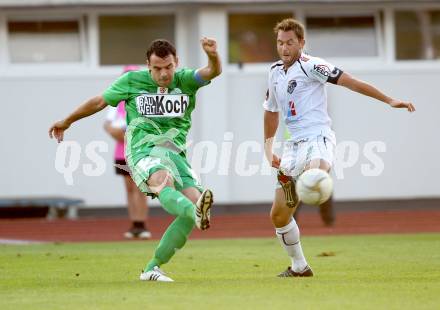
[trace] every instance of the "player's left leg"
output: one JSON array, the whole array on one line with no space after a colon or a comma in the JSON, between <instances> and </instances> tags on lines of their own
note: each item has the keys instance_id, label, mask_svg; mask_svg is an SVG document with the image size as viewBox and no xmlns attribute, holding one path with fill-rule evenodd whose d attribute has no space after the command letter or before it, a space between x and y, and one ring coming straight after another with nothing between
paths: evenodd
<instances>
[{"instance_id":1,"label":"player's left leg","mask_svg":"<svg viewBox=\"0 0 440 310\"><path fill-rule=\"evenodd\" d=\"M207 230L210 226L210 210L213 203L213 192L209 189L203 189L197 175L190 165L186 159L181 157L175 160L178 162L177 168L179 172L180 176L180 183L176 185L176 189L180 190L185 196L195 204L196 226L201 230Z\"/></svg>"},{"instance_id":2,"label":"player's left leg","mask_svg":"<svg viewBox=\"0 0 440 310\"><path fill-rule=\"evenodd\" d=\"M333 226L335 221L335 213L332 195L328 200L319 206L319 210L321 218L324 224L329 227Z\"/></svg>"},{"instance_id":3,"label":"player's left leg","mask_svg":"<svg viewBox=\"0 0 440 310\"><path fill-rule=\"evenodd\" d=\"M314 168L318 168L327 172L330 172L331 166L330 162L329 164L325 159L318 158L315 158L308 163L305 168L304 171Z\"/></svg>"},{"instance_id":4,"label":"player's left leg","mask_svg":"<svg viewBox=\"0 0 440 310\"><path fill-rule=\"evenodd\" d=\"M333 159L334 155L334 139L330 139L324 136L317 136L313 142L313 149L312 153L313 159L306 165L305 170L312 168L318 168L330 173L332 166ZM326 226L332 226L335 221L335 213L334 211L332 197L319 206L319 210L320 216L322 220Z\"/></svg>"},{"instance_id":5,"label":"player's left leg","mask_svg":"<svg viewBox=\"0 0 440 310\"><path fill-rule=\"evenodd\" d=\"M319 206L319 211L321 219L323 222L325 226L332 227L334 224L336 217L335 218L335 213L332 195L327 201L320 205ZM301 209L303 208L303 204L304 203L300 202L293 216L296 221L298 221L300 217Z\"/></svg>"},{"instance_id":6,"label":"player's left leg","mask_svg":"<svg viewBox=\"0 0 440 310\"><path fill-rule=\"evenodd\" d=\"M208 229L210 226L210 210L213 203L213 194L210 189L206 189L200 192L200 188L196 187L186 187L188 188L182 189L182 193L190 200L195 204L196 210L195 208L196 220L196 225L199 229L204 230Z\"/></svg>"},{"instance_id":7,"label":"player's left leg","mask_svg":"<svg viewBox=\"0 0 440 310\"><path fill-rule=\"evenodd\" d=\"M331 226L334 224L335 218L332 197L330 197L327 201L320 205L319 206L319 212L322 220L326 226ZM312 168L319 168L327 172L331 171L330 170L330 165L325 160L317 159L319 160L315 160L313 164L307 166L305 170ZM299 212L303 205L303 204L301 201L295 211L294 216L295 220L298 220L299 216Z\"/></svg>"}]
</instances>

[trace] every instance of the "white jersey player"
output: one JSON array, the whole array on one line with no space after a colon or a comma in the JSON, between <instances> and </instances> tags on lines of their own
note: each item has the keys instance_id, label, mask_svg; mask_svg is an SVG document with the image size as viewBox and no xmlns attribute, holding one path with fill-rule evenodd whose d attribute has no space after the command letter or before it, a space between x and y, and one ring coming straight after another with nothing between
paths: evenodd
<instances>
[{"instance_id":1,"label":"white jersey player","mask_svg":"<svg viewBox=\"0 0 440 310\"><path fill-rule=\"evenodd\" d=\"M335 137L331 127L331 121L327 109L327 98L325 82L336 84L343 72L329 63L319 58L302 54L286 71L282 60L278 61L271 66L269 74L269 86L263 106L266 111L275 112L281 112L290 136L289 142L285 144L281 169L286 174L296 178L304 171L306 164L316 159L322 159L331 164L333 160L333 150L335 142Z\"/></svg>"},{"instance_id":2,"label":"white jersey player","mask_svg":"<svg viewBox=\"0 0 440 310\"><path fill-rule=\"evenodd\" d=\"M279 169L278 176L280 187L276 189L274 202L271 211L271 218L281 244L285 249L291 259L291 265L278 276L283 277L300 277L313 276L312 270L306 261L301 247L298 225L292 216L299 202L295 190L295 179L301 175L305 170L312 168L319 168L328 172L332 166L335 137L331 127L331 120L327 111L327 100L325 84L331 83L343 86L386 103L394 108L404 108L411 112L416 110L411 103L390 98L373 86L355 78L322 59L301 53L305 43L303 25L291 18L279 22L274 29L277 36L277 50L281 60L273 64L270 69L268 90L264 104L264 132L266 157L274 168ZM282 159L272 153L272 144L278 125L280 111L291 137L284 147Z\"/></svg>"},{"instance_id":3,"label":"white jersey player","mask_svg":"<svg viewBox=\"0 0 440 310\"><path fill-rule=\"evenodd\" d=\"M282 112L285 123L291 135L291 140L298 140L325 132L330 132L331 121L328 115L327 108L327 100L326 89L324 86L326 82L336 84L339 78L342 74L342 71L322 59L301 54L300 58L296 61L286 70L282 61L278 61L271 66L269 77L269 87L266 100L264 103L265 110L273 112Z\"/></svg>"}]
</instances>

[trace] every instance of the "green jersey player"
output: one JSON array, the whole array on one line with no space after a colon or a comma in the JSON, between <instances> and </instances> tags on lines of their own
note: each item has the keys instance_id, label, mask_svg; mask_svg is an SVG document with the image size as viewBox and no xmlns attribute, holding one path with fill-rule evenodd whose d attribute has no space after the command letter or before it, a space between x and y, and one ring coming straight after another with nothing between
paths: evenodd
<instances>
[{"instance_id":1,"label":"green jersey player","mask_svg":"<svg viewBox=\"0 0 440 310\"><path fill-rule=\"evenodd\" d=\"M154 40L147 52L148 71L134 71L126 73L118 79L102 94L89 99L66 118L53 124L49 130L49 137L55 137L60 143L63 139L64 132L71 124L80 119L91 115L103 109L108 105L115 106L122 100L126 101L127 121L128 126L125 138L126 145L125 150L127 163L132 177L138 186L145 194L157 197L166 211L176 217L164 234L152 258L147 264L140 276L140 280L155 281L172 281L159 267L168 262L177 250L183 247L194 226L202 230L208 229L210 224L210 210L213 200L213 193L208 189L203 190L189 164L186 158L185 146L187 134L191 126L191 114L195 107L195 95L199 88L210 83L210 81L221 73L221 64L217 51L217 45L215 39L203 38L200 43L208 58L208 65L197 70L189 69L176 70L178 63L175 47L166 40Z\"/></svg>"}]
</instances>

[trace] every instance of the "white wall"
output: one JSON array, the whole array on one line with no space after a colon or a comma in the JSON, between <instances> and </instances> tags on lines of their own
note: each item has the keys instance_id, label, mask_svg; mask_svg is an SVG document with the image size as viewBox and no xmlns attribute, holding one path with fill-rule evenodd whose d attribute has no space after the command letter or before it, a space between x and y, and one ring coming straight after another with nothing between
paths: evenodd
<instances>
[{"instance_id":1,"label":"white wall","mask_svg":"<svg viewBox=\"0 0 440 310\"><path fill-rule=\"evenodd\" d=\"M393 72L376 71L357 74L362 78L375 84L392 96L413 101L417 109L416 113L410 114L405 111L391 109L381 103L335 87L330 92L331 112L339 140L351 140L359 142L362 147L366 142L376 140L386 142L386 152L379 154L384 164L384 171L380 176L362 177L360 165L369 162L364 158L352 168L347 170L346 178L336 183L336 197L351 199L372 198L438 197L440 193L440 183L436 179L436 172L440 172L440 163L437 159L440 155L440 142L439 138L440 126L436 119L440 111L436 91L440 81L439 70L428 72L415 72L411 70L397 70Z\"/></svg>"},{"instance_id":2,"label":"white wall","mask_svg":"<svg viewBox=\"0 0 440 310\"><path fill-rule=\"evenodd\" d=\"M55 168L56 143L47 136L48 127L56 120L62 118L81 102L89 97L102 92L118 74L118 70L75 68L74 72L62 69L56 76L44 69L11 70L3 68L4 75L0 75L0 91L2 95L0 121L0 156L2 164L0 168L0 196L35 196L49 195L83 197L88 205L121 205L125 201L122 179L114 174L112 163L113 142L101 127L106 113L100 113L73 125L66 135L66 140L76 140L82 148L79 168L73 173L74 186L67 185L63 177ZM328 87L330 111L339 142L352 140L360 146L360 158L354 166L344 170L344 180L336 179L335 198L341 199L403 198L410 197L440 197L440 184L435 173L440 171L440 152L438 116L440 112L437 96L437 88L440 83L440 63L432 62L421 66L417 64L397 65L346 65L341 67L353 74L378 86L390 95L411 100L416 104L417 112L411 115L402 111L394 111L380 103L333 85ZM216 162L212 171L201 176L205 185L214 188L217 202L252 202L271 201L273 194L274 177L266 174L272 172L263 159L262 146L263 124L261 103L266 89L267 67L240 70L225 65L223 75L200 92L191 136L196 142L209 140L217 146ZM182 50L184 64L199 66L206 63L206 58L194 37L209 35L218 38L221 57L226 60L226 13L219 8L212 7L179 11L178 28L190 24L189 31L177 30L181 36L189 35L190 39L177 39L178 50ZM91 177L84 176L82 165L91 163L84 153L85 147L94 140L104 140L110 147L107 152L100 153L107 163L107 168L101 176ZM384 172L379 176L362 176L362 165L371 163L363 154L362 150L369 141L384 141L387 152L378 154L384 163ZM230 161L228 166L228 143L232 143ZM236 157L244 150L248 150L246 158ZM227 137L231 142L225 141L225 132L232 132L233 137Z\"/></svg>"},{"instance_id":3,"label":"white wall","mask_svg":"<svg viewBox=\"0 0 440 310\"><path fill-rule=\"evenodd\" d=\"M64 116L78 104L93 95L101 92L115 76L84 76L70 77L25 77L0 79L0 91L2 95L1 138L0 196L61 195L65 196L84 197L89 205L115 205L124 203L124 195L121 178L114 175L112 164L112 142L101 127L106 113L100 113L73 125L66 135L66 140L77 140L82 148L80 166L73 174L74 186L67 185L62 175L56 171L54 166L57 144L47 136L48 127L55 120ZM344 170L344 180L336 180L335 194L337 199L400 198L409 197L440 197L440 185L435 172L440 172L440 152L438 115L440 115L440 106L436 100L440 69L415 73L410 70L398 70L387 72L371 70L371 72L350 72L359 77L375 84L392 95L413 100L418 111L413 114L391 109L380 103L333 85L328 86L330 110L339 142L350 140L360 144L360 159L354 166ZM216 190L217 201L233 202L269 201L272 196L273 177L261 175L262 167L256 173L248 169L250 165L262 166L262 116L261 103L266 83L266 73L225 73L223 77L206 88L199 98L199 109L195 114L194 135L197 141L210 140L218 145L218 153L214 171L202 177L204 183ZM108 165L104 174L96 177L84 176L81 170L83 164L92 163L85 155L85 147L93 140L102 140L109 144L110 149L102 154ZM383 159L384 171L380 176L362 177L361 165L371 163L362 153L362 149L368 141L383 141L386 145L386 152L378 154ZM231 157L228 176L218 175L221 146L225 130L233 133ZM246 141L254 141L247 145L258 149L250 149L243 169L237 168L237 148ZM226 93L227 101L220 100ZM252 176L239 176L247 173Z\"/></svg>"},{"instance_id":4,"label":"white wall","mask_svg":"<svg viewBox=\"0 0 440 310\"><path fill-rule=\"evenodd\" d=\"M48 128L54 121L63 117L88 97L100 93L113 79L86 76L68 77L44 77L40 77L0 79L0 92L2 96L1 133L1 159L3 163L0 168L0 196L33 196L44 195L84 197L88 204L122 204L124 200L122 184L122 179L115 177L111 166L112 160L113 143L103 129L104 112L76 123L66 133L65 140L73 140L78 142L82 149L79 168L73 173L73 186L67 185L62 175L55 170L55 159L57 144L54 140L49 140L48 133ZM110 149L102 154L108 164L106 171L101 177L87 177L81 172L83 164L92 163L85 155L85 149L88 143L95 140L104 140L110 145Z\"/></svg>"},{"instance_id":5,"label":"white wall","mask_svg":"<svg viewBox=\"0 0 440 310\"><path fill-rule=\"evenodd\" d=\"M391 96L411 100L415 103L417 112L412 114L402 110L394 110L379 102L352 92L340 86L328 85L329 108L339 144L347 140L359 145L359 158L353 166L343 169L343 179L335 176L335 199L355 199L433 197L440 197L440 182L436 181L436 172L440 172L440 163L435 159L440 157L440 126L436 120L436 116L440 111L440 106L436 98L440 69L420 72L398 69L387 71L382 69L362 70L350 70L349 72L360 78L376 85ZM261 142L262 136L262 117L261 102L266 83L266 75L259 73L239 74L229 74L228 90L233 108L230 113L232 130L234 130L236 139L242 141L249 139ZM235 177L229 179L233 200L243 200L256 201L266 199L272 195L271 182L273 178L255 175L251 177ZM377 176L363 176L362 165L369 165L373 164L364 153L365 144L372 141L382 141L386 147L386 152L382 153L374 152L380 157L384 167L383 172ZM255 155L249 160L255 163L263 156Z\"/></svg>"}]
</instances>

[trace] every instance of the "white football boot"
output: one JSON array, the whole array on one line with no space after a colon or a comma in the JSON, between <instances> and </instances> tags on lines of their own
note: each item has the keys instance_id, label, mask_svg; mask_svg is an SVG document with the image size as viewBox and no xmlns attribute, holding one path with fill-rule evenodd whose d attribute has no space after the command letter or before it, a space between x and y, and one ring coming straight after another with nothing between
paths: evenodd
<instances>
[{"instance_id":1,"label":"white football boot","mask_svg":"<svg viewBox=\"0 0 440 310\"><path fill-rule=\"evenodd\" d=\"M174 282L174 280L166 276L165 273L159 267L155 266L152 271L142 272L140 275L140 280L145 281L149 281L168 282Z\"/></svg>"}]
</instances>

